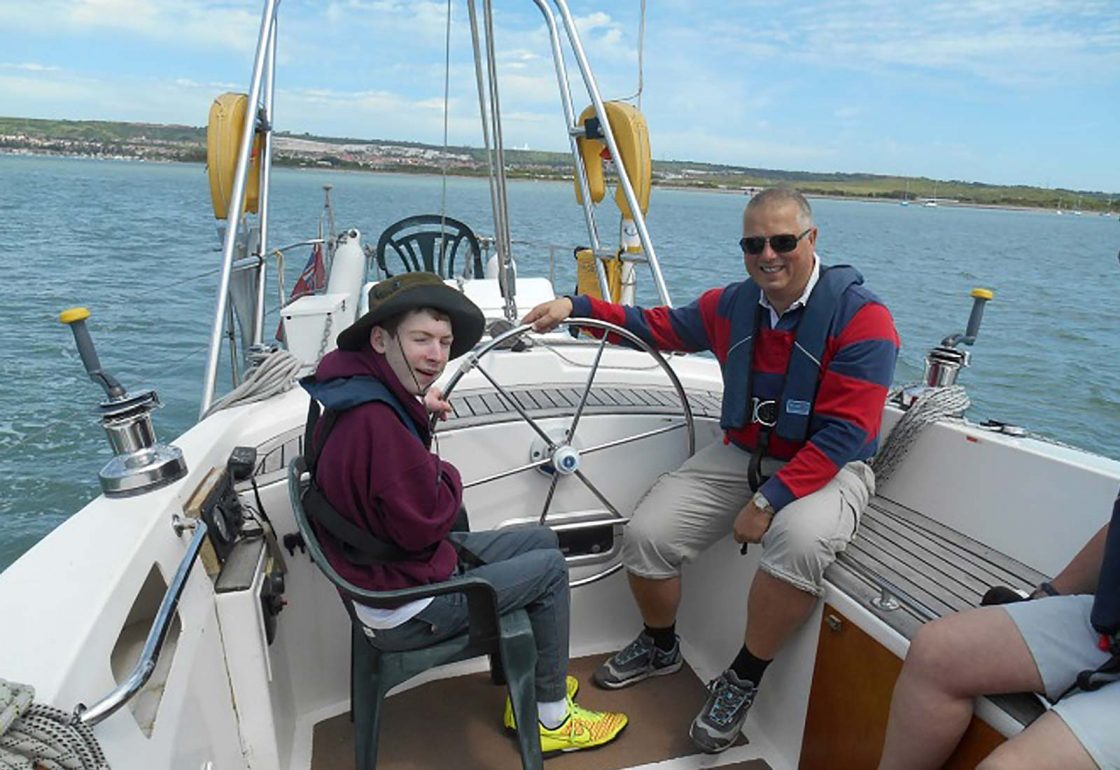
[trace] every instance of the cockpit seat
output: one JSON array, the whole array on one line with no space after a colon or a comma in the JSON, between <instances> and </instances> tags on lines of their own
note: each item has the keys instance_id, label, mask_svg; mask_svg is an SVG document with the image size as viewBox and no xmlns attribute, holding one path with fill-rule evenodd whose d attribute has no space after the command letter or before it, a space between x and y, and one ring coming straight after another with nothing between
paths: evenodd
<instances>
[{"instance_id":1,"label":"cockpit seat","mask_svg":"<svg viewBox=\"0 0 1120 770\"><path fill-rule=\"evenodd\" d=\"M355 767L359 770L372 770L376 765L380 718L383 701L390 689L433 667L483 655L491 655L493 676L498 679L498 670L507 682L517 724L535 725L538 721L534 682L536 650L528 614L522 608L500 615L493 587L482 578L470 578L391 591L370 591L357 587L340 576L326 559L314 529L310 526L302 501L308 482L306 459L299 455L288 466L288 488L294 516L313 562L339 591L351 619L351 702L355 734ZM373 646L354 610L355 602L378 608L392 608L414 600L450 593L464 593L468 602L470 621L468 632L425 648L405 651L385 651ZM543 766L538 731L525 729L517 734L523 768L538 770Z\"/></svg>"},{"instance_id":2,"label":"cockpit seat","mask_svg":"<svg viewBox=\"0 0 1120 770\"><path fill-rule=\"evenodd\" d=\"M403 271L428 271L447 279L457 277L455 265L458 258L469 266L459 269L466 278L480 278L484 276L479 240L471 228L459 220L438 214L425 214L404 218L386 228L381 235L376 246L375 257L381 271L388 277L395 274L389 263L388 256L390 252L395 253L403 265Z\"/></svg>"}]
</instances>

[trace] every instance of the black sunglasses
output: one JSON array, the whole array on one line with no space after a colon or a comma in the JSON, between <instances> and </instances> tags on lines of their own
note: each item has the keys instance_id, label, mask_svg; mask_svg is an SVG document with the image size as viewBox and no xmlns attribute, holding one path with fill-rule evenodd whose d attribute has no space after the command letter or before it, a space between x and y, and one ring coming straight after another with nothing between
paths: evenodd
<instances>
[{"instance_id":1,"label":"black sunglasses","mask_svg":"<svg viewBox=\"0 0 1120 770\"><path fill-rule=\"evenodd\" d=\"M768 240L774 252L782 254L790 252L796 248L799 241L812 231L812 226L804 231L800 235L786 234L773 235L768 238L761 236L744 237L739 240L739 244L743 252L750 255L758 255L762 253Z\"/></svg>"}]
</instances>

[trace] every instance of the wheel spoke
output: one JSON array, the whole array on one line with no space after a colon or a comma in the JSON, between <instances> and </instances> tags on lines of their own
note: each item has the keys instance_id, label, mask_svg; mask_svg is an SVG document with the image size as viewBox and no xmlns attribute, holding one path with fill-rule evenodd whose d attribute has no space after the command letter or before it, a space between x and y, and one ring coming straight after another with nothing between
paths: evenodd
<instances>
[{"instance_id":1,"label":"wheel spoke","mask_svg":"<svg viewBox=\"0 0 1120 770\"><path fill-rule=\"evenodd\" d=\"M607 335L604 335L600 343L590 370L588 376L585 387L567 434L567 439L570 444L574 439L575 433L583 411L586 405L594 379L597 373L599 365L607 340Z\"/></svg>"},{"instance_id":2,"label":"wheel spoke","mask_svg":"<svg viewBox=\"0 0 1120 770\"><path fill-rule=\"evenodd\" d=\"M573 413L566 438L556 441L530 416L525 406L481 366L481 360L495 350L511 347L519 336L527 336L533 328L527 324L503 332L475 348L448 382L444 394L447 399L460 381L473 369L477 369L496 391L500 398L514 410L544 443L545 449L543 458L463 484L465 489L513 476L519 473L551 463L557 447L571 442L590 400L590 392L599 367L604 365L605 337L600 340L576 409ZM693 413L685 391L675 371L647 342L625 328L603 321L579 318L569 319L569 323L601 329L606 333L616 335L653 358L654 367L659 367L668 378L681 405L683 420L619 439L614 439L578 452L581 456L624 445L682 428L686 429L689 457L695 452L695 434ZM570 358L555 348L562 344L582 345L582 342L555 343L544 337L535 340L544 349L570 366L580 368L587 367L583 354ZM574 473L608 511L622 523L627 521L601 491L582 471L577 469ZM560 474L554 471L540 517L541 524L545 522L560 479ZM608 359L607 368L626 370L644 370L651 367L612 365ZM605 572L592 576L586 582L602 579L620 567L616 565Z\"/></svg>"},{"instance_id":3,"label":"wheel spoke","mask_svg":"<svg viewBox=\"0 0 1120 770\"><path fill-rule=\"evenodd\" d=\"M554 470L553 475L539 520L539 524L544 525L545 523L548 511L561 474Z\"/></svg>"},{"instance_id":4,"label":"wheel spoke","mask_svg":"<svg viewBox=\"0 0 1120 770\"><path fill-rule=\"evenodd\" d=\"M577 469L575 474L584 484L614 516L620 519L623 518L611 502L598 489L586 476L582 471Z\"/></svg>"},{"instance_id":5,"label":"wheel spoke","mask_svg":"<svg viewBox=\"0 0 1120 770\"><path fill-rule=\"evenodd\" d=\"M463 484L463 489L467 489L472 487L477 486L514 475L527 470L538 468L551 462L551 457L546 455L543 459L510 469L479 479L468 482Z\"/></svg>"},{"instance_id":6,"label":"wheel spoke","mask_svg":"<svg viewBox=\"0 0 1120 770\"><path fill-rule=\"evenodd\" d=\"M604 450L647 438L678 429L687 427L687 423L683 422L678 422L641 433L619 439L612 440L589 448L579 450L581 456Z\"/></svg>"},{"instance_id":7,"label":"wheel spoke","mask_svg":"<svg viewBox=\"0 0 1120 770\"><path fill-rule=\"evenodd\" d=\"M529 425L546 443L547 448L551 450L557 447L555 443L535 421L531 418L518 401L503 388L480 364L474 367L491 383L498 392L518 413Z\"/></svg>"}]
</instances>

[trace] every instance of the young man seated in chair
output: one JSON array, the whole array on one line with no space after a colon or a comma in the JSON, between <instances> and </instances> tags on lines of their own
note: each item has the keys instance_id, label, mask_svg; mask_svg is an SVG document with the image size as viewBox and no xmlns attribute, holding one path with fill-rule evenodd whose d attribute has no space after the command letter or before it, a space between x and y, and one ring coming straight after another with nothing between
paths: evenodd
<instances>
[{"instance_id":1,"label":"young man seated in chair","mask_svg":"<svg viewBox=\"0 0 1120 770\"><path fill-rule=\"evenodd\" d=\"M462 506L462 482L456 468L430 451L429 414L445 417L451 407L434 384L449 360L470 351L483 334L484 316L472 302L432 273L407 273L379 282L369 292L369 311L338 336L338 349L325 356L305 388L337 416L325 432L326 418L318 420L312 441L319 450L315 479L324 496L342 517L382 542L408 554L406 559L379 562L364 557L320 526L316 527L328 560L343 577L363 589L390 590L450 580L466 575L485 578L496 592L500 613L524 607L530 618L537 649L535 682L542 753L572 751L612 742L628 723L623 713L587 711L572 700L579 683L567 676L569 641L569 591L567 565L550 528L533 526L482 532L452 531ZM464 632L470 623L465 596L453 593L416 601L388 610L356 605L356 612L373 644L386 650L419 649ZM504 726L515 730L508 698Z\"/></svg>"}]
</instances>

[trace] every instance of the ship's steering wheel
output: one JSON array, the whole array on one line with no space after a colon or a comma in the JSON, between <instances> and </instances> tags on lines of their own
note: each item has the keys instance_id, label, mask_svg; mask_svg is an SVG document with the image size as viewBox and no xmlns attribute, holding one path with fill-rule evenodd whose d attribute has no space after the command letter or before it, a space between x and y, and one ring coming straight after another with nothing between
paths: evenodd
<instances>
[{"instance_id":1,"label":"ship's steering wheel","mask_svg":"<svg viewBox=\"0 0 1120 770\"><path fill-rule=\"evenodd\" d=\"M536 468L550 469L552 477L538 521L545 525L553 497L561 479L572 477L580 480L617 520L627 520L581 469L582 458L588 455L683 428L689 457L695 452L695 431L693 415L685 392L675 372L658 352L632 332L611 323L587 318L571 318L561 324L574 327L598 329L603 331L578 404L572 412L570 424L562 434L546 432L519 401L482 366L482 359L496 349L519 349L529 341L525 339L533 330L531 325L523 325L503 332L472 352L451 378L444 389L444 397L449 398L459 381L472 370L476 370L485 377L504 401L513 408L538 436L530 462L465 483L464 489L488 483ZM651 357L666 375L681 407L681 417L659 427L585 448L580 447L575 443L576 432L588 401L607 341L607 333L616 335ZM553 347L548 337L536 335L531 342L533 346Z\"/></svg>"}]
</instances>

